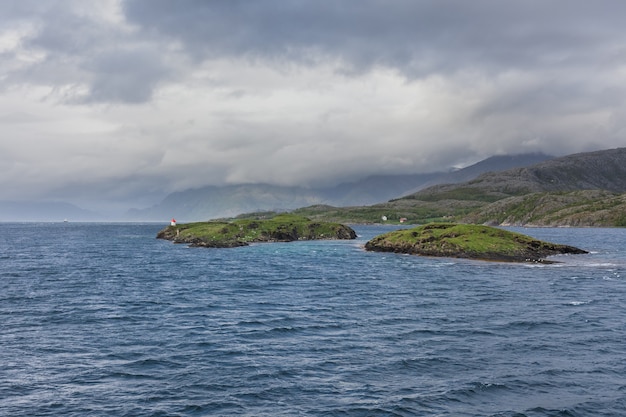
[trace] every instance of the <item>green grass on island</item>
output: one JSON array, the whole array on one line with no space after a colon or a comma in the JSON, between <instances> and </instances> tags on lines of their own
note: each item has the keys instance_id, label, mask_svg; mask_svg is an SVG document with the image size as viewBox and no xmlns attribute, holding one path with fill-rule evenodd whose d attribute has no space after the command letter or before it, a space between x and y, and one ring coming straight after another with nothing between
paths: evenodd
<instances>
[{"instance_id":1,"label":"green grass on island","mask_svg":"<svg viewBox=\"0 0 626 417\"><path fill-rule=\"evenodd\" d=\"M232 221L212 221L181 224L174 226L169 226L159 232L156 238L170 240L176 243L186 243L192 246L213 247L230 247L243 246L255 242L284 242L300 240L337 239L356 239L356 233L349 227L339 223L316 221L311 220L305 217L291 214L281 214L269 219L240 219Z\"/></svg>"},{"instance_id":2,"label":"green grass on island","mask_svg":"<svg viewBox=\"0 0 626 417\"><path fill-rule=\"evenodd\" d=\"M548 256L568 253L575 254L586 253L586 251L570 246L541 241L525 235L493 227L478 225L447 223L432 223L414 228L390 232L376 237L367 242L365 248L372 251L404 253L428 256L435 256L515 262L541 262Z\"/></svg>"}]
</instances>

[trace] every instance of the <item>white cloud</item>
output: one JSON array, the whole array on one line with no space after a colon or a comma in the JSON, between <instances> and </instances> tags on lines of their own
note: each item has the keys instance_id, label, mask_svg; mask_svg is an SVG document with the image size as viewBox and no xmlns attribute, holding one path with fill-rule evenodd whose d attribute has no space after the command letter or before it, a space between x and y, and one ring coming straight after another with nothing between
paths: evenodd
<instances>
[{"instance_id":1,"label":"white cloud","mask_svg":"<svg viewBox=\"0 0 626 417\"><path fill-rule=\"evenodd\" d=\"M586 2L522 2L506 5L487 1L395 2L363 1L356 10L353 2L267 2L263 4L230 2L108 1L91 5L81 1L32 2L27 0L9 2L0 29L0 166L5 174L0 180L5 199L46 197L121 199L212 184L263 182L287 185L336 183L371 174L425 172L472 162L496 153L543 152L560 154L625 145L626 37L618 17L626 6L606 0L590 8Z\"/></svg>"}]
</instances>

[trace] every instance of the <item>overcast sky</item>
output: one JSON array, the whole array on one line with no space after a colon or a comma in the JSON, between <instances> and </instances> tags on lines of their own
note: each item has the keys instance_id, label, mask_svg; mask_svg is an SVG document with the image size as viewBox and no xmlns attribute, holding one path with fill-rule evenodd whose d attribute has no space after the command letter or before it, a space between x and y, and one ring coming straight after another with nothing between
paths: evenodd
<instances>
[{"instance_id":1,"label":"overcast sky","mask_svg":"<svg viewBox=\"0 0 626 417\"><path fill-rule=\"evenodd\" d=\"M96 0L0 0L0 187L2 200L56 199L81 203L111 201L140 205L168 192L206 185L258 183L313 186L354 180L367 175L427 172L465 165L495 154L542 152L556 155L626 146L626 2L619 0L420 1L416 0L248 0Z\"/></svg>"}]
</instances>

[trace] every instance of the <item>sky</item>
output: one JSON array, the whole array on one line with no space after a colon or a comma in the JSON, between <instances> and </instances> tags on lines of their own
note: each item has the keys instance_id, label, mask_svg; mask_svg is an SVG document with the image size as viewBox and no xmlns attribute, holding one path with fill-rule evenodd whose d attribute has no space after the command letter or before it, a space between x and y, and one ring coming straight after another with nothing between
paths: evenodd
<instances>
[{"instance_id":1,"label":"sky","mask_svg":"<svg viewBox=\"0 0 626 417\"><path fill-rule=\"evenodd\" d=\"M626 146L626 2L619 0L488 0L332 0L211 0L0 0L0 200L67 201L92 209L102 206L147 207L168 193L208 185L260 183L317 187L356 180L371 175L431 172L464 166L493 155L539 152L557 155Z\"/></svg>"}]
</instances>

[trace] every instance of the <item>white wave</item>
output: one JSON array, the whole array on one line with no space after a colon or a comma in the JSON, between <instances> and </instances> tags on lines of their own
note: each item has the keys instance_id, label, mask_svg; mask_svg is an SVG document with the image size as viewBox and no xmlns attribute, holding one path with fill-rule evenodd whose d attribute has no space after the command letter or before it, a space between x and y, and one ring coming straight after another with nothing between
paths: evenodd
<instances>
[{"instance_id":1,"label":"white wave","mask_svg":"<svg viewBox=\"0 0 626 417\"><path fill-rule=\"evenodd\" d=\"M589 304L593 301L591 300L587 301L571 301L566 303L566 305L577 306Z\"/></svg>"}]
</instances>

